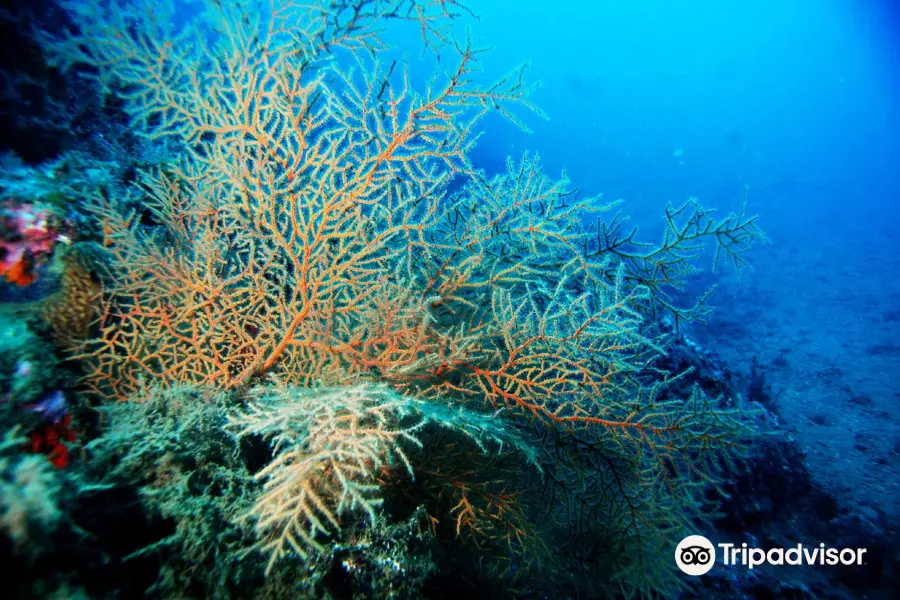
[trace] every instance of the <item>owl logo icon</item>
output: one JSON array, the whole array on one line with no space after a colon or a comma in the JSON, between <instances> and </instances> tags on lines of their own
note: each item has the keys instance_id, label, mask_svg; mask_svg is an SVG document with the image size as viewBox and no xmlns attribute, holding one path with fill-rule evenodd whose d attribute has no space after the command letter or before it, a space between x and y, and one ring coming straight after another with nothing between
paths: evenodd
<instances>
[{"instance_id":1,"label":"owl logo icon","mask_svg":"<svg viewBox=\"0 0 900 600\"><path fill-rule=\"evenodd\" d=\"M692 535L684 538L677 546L675 552L675 559L676 563L681 570L688 575L697 576L707 573L713 566L715 562L715 547L707 538L697 535Z\"/></svg>"}]
</instances>

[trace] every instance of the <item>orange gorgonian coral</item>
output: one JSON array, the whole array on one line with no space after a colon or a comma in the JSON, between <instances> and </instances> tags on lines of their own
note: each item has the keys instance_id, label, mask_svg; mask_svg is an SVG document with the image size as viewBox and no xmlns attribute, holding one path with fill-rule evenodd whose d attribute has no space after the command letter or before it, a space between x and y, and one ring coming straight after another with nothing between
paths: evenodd
<instances>
[{"instance_id":1,"label":"orange gorgonian coral","mask_svg":"<svg viewBox=\"0 0 900 600\"><path fill-rule=\"evenodd\" d=\"M242 3L209 3L207 22L219 23L215 33L190 30L166 35L117 35L126 23L138 23L146 32L168 27L155 6L143 15L95 16L96 30L82 28L94 44L69 49L68 59L98 65L102 75L131 89L129 109L150 138L175 137L190 149L182 161L143 176L138 196L151 213L152 227L141 224L125 199L97 198L94 205L118 280L106 304L102 342L90 351L94 367L90 380L123 398L139 390L143 382L210 384L230 390L273 371L298 384L345 381L372 372L388 377L465 353L472 344L464 331L437 332L428 320L432 294L415 289L430 249L429 232L436 229L450 208L442 197L451 177L471 174L467 153L476 139L475 125L486 112L518 103L530 108L520 69L490 87L474 84L477 51L467 44L451 46L456 67L433 81L423 96L415 92L405 68L395 63L387 67L364 56L383 49L374 25L395 13L380 2L363 3L349 15L334 6L299 9L292 4L272 3L270 11L250 16ZM417 22L428 42L444 38L442 24L455 2L413 3L406 18ZM355 66L326 62L326 51L346 49Z\"/></svg>"},{"instance_id":2,"label":"orange gorgonian coral","mask_svg":"<svg viewBox=\"0 0 900 600\"><path fill-rule=\"evenodd\" d=\"M720 410L699 393L685 400L666 397L663 390L677 375L654 368L661 349L646 319L658 307L687 319L703 308L679 309L665 293L692 272L691 261L706 239L738 267L759 233L744 212L716 221L695 201L667 210L664 242L648 246L621 232L620 218L592 229L586 221L613 207L596 198L578 199L565 176L556 181L543 174L536 156L508 162L506 172L490 178L473 168L468 157L483 115L496 111L518 124L511 108L533 109L521 68L491 85L478 83L477 49L450 36L449 28L461 6L454 0L295 2L206 1L195 20L175 21L173 3L140 3L135 10L81 0L67 5L79 18L80 33L52 45L61 64L90 63L104 83L119 86L136 129L151 139L175 141L182 151L174 161L142 176L128 198L95 197L92 207L102 229L112 282L105 291L99 337L81 350L90 389L122 399L140 397L146 386L190 386L243 391L268 375L293 389L290 419L275 401L232 422L240 432L277 439L273 463L262 472L267 492L252 511L271 559L316 551L316 537L339 530L338 513L349 506L371 511L378 502L375 472L397 459L413 474L399 444L413 435L400 424L407 411L427 413L423 406L489 408L510 423L536 425L530 435L552 465L550 500L571 513L612 515L598 530L617 539L638 540L634 561L646 560L641 547L684 525L718 469L719 449L733 447L746 427L737 411ZM512 549L521 543L526 518L515 486L446 475L457 534L490 530ZM415 23L442 67L426 87L417 86L403 61L395 61L379 25L392 19ZM315 387L372 383L387 384L399 397L369 406L364 395L342 408L339 392L316 395ZM310 446L323 449L318 463L310 459ZM452 426L464 431L462 408Z\"/></svg>"}]
</instances>

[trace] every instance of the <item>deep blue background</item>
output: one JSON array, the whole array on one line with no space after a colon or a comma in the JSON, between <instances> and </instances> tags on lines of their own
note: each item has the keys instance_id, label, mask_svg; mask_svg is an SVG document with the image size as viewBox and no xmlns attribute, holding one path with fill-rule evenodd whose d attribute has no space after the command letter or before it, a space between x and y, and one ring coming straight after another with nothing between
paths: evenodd
<instances>
[{"instance_id":1,"label":"deep blue background","mask_svg":"<svg viewBox=\"0 0 900 600\"><path fill-rule=\"evenodd\" d=\"M526 137L488 122L490 135L481 143L477 157L484 165L527 147L540 151L551 174L566 167L575 183L589 193L603 192L608 198L626 197L633 212L657 212L667 202L696 196L713 205L737 196L744 183L750 186L753 208L765 214L767 202L785 202L785 188L792 187L791 201L810 211L836 211L848 202L871 211L896 213L900 156L900 32L895 3L855 0L615 0L546 2L511 0L486 0L474 6L481 18L473 39L495 46L485 63L489 72L496 73L527 58L532 76L545 84L533 98L550 116L550 122L529 119L535 135Z\"/></svg>"}]
</instances>

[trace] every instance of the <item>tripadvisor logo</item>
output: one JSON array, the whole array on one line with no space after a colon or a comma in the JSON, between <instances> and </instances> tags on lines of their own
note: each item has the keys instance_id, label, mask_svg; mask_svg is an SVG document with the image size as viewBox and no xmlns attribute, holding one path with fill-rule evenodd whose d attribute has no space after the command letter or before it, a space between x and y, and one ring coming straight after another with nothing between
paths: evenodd
<instances>
[{"instance_id":1,"label":"tripadvisor logo","mask_svg":"<svg viewBox=\"0 0 900 600\"><path fill-rule=\"evenodd\" d=\"M713 545L707 538L697 535L691 535L683 539L676 548L675 553L676 564L685 573L692 576L697 576L705 574L711 569L715 562L715 549Z\"/></svg>"},{"instance_id":2,"label":"tripadvisor logo","mask_svg":"<svg viewBox=\"0 0 900 600\"><path fill-rule=\"evenodd\" d=\"M779 566L784 565L863 565L866 548L830 548L822 544L810 547L799 543L789 548L774 548L767 550L750 547L745 543L738 547L731 543L719 543L722 563L727 566L742 565L751 569L766 564ZM707 573L716 562L716 548L707 538L697 535L692 535L681 540L675 551L676 564L685 573L692 576L698 576Z\"/></svg>"}]
</instances>

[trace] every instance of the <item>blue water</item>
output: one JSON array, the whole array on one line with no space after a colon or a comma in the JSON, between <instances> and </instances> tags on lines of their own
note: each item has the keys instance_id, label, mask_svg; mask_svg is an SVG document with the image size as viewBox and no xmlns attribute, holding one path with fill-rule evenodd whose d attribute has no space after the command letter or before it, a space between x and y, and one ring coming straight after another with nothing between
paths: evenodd
<instances>
[{"instance_id":1,"label":"blue water","mask_svg":"<svg viewBox=\"0 0 900 600\"><path fill-rule=\"evenodd\" d=\"M638 207L694 194L710 201L743 184L760 188L755 206L768 209L769 186L804 185L823 186L885 210L897 188L898 145L900 44L897 40L898 15L886 3L837 1L747 2L696 1L684 3L644 0L629 2L569 2L558 12L511 0L479 3L479 34L496 48L487 61L492 65L516 65L525 55L532 65L531 75L545 84L533 98L552 117L546 122L529 122L536 133L528 139L498 128L483 149L488 156L530 147L541 151L550 170L565 168L586 191L627 198ZM794 200L814 210L823 204L818 197L802 196Z\"/></svg>"},{"instance_id":2,"label":"blue water","mask_svg":"<svg viewBox=\"0 0 900 600\"><path fill-rule=\"evenodd\" d=\"M755 269L737 281L726 276L711 303L720 308L696 334L728 357L736 369L748 370L752 356L777 367L774 376L783 393L783 413L809 457L811 472L850 501L870 504L900 515L900 419L896 411L900 397L900 46L900 11L895 3L817 0L566 2L551 10L549 3L493 0L479 4L479 37L495 46L487 61L492 69L529 59L531 76L544 82L533 98L550 120L528 119L533 136L492 123L474 155L487 169L496 168L506 154L529 149L540 152L547 172L567 171L575 185L588 194L603 193L607 199L625 198L624 209L652 240L663 206L693 197L724 212L735 209L746 185L749 211L758 214L771 243L749 257ZM870 399L862 405L847 399L861 395Z\"/></svg>"}]
</instances>

